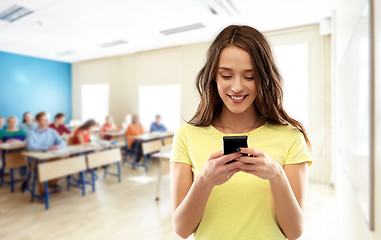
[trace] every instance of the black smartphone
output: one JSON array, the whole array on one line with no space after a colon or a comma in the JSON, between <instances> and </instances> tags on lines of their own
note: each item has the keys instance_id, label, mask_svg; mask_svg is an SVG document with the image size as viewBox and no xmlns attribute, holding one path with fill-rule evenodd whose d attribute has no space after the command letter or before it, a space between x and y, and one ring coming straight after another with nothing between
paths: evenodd
<instances>
[{"instance_id":1,"label":"black smartphone","mask_svg":"<svg viewBox=\"0 0 381 240\"><path fill-rule=\"evenodd\" d=\"M246 136L224 136L223 139L223 154L226 155L236 152L237 152L237 149L242 148L247 148L248 146L248 137ZM236 161L237 160L233 160L228 162L225 164L229 164ZM247 156L247 154L242 154L243 156Z\"/></svg>"}]
</instances>

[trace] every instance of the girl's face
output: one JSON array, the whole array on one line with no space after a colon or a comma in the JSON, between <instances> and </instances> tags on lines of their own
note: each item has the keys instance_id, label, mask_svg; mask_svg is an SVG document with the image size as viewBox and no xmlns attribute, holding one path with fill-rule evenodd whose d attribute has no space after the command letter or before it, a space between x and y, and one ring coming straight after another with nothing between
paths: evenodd
<instances>
[{"instance_id":1,"label":"girl's face","mask_svg":"<svg viewBox=\"0 0 381 240\"><path fill-rule=\"evenodd\" d=\"M255 78L254 70L250 56L247 52L240 48L233 46L225 48L221 51L216 78L216 81L219 95L223 102L225 107L231 112L237 114L242 113L251 108L257 94L254 76Z\"/></svg>"},{"instance_id":2,"label":"girl's face","mask_svg":"<svg viewBox=\"0 0 381 240\"><path fill-rule=\"evenodd\" d=\"M8 128L15 129L18 123L18 122L17 118L11 117L13 118L9 118L7 122L8 126Z\"/></svg>"},{"instance_id":3,"label":"girl's face","mask_svg":"<svg viewBox=\"0 0 381 240\"><path fill-rule=\"evenodd\" d=\"M28 113L29 114L26 114L24 118L26 119L24 120L28 123L31 123L33 121L33 117L32 114Z\"/></svg>"}]
</instances>

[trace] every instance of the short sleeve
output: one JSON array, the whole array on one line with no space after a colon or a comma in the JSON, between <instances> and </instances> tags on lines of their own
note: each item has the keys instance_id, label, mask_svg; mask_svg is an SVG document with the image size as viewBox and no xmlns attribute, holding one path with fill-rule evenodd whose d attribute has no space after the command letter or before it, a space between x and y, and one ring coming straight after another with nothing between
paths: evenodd
<instances>
[{"instance_id":1,"label":"short sleeve","mask_svg":"<svg viewBox=\"0 0 381 240\"><path fill-rule=\"evenodd\" d=\"M284 165L291 164L295 164L299 163L308 162L308 165L311 166L312 162L310 155L310 153L305 140L303 134L297 130L298 132L292 138L292 144L289 150L285 160Z\"/></svg>"},{"instance_id":2,"label":"short sleeve","mask_svg":"<svg viewBox=\"0 0 381 240\"><path fill-rule=\"evenodd\" d=\"M192 165L191 161L189 157L187 144L186 139L186 128L185 130L186 125L183 125L183 126L179 128L174 137L172 145L172 152L170 160L171 164L173 162L185 163L191 165Z\"/></svg>"}]
</instances>

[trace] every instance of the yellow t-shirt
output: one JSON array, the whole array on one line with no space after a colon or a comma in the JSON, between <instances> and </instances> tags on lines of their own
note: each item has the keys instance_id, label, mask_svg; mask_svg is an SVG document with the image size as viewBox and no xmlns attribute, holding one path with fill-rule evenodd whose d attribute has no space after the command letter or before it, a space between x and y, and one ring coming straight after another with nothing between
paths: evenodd
<instances>
[{"instance_id":1,"label":"yellow t-shirt","mask_svg":"<svg viewBox=\"0 0 381 240\"><path fill-rule=\"evenodd\" d=\"M262 179L250 174L239 172L224 184L214 187L207 202L202 219L194 235L194 240L276 240L285 239L277 223L269 181ZM262 150L275 160L281 165L307 162L311 165L311 161L304 137L300 131L290 125L275 125L267 123L248 133L248 147ZM179 162L190 164L195 177L199 174L205 162L211 153L222 150L223 143L222 138L225 134L219 131L212 126L200 127L184 124L175 135L172 147L171 162ZM226 134L230 136L246 134Z\"/></svg>"}]
</instances>

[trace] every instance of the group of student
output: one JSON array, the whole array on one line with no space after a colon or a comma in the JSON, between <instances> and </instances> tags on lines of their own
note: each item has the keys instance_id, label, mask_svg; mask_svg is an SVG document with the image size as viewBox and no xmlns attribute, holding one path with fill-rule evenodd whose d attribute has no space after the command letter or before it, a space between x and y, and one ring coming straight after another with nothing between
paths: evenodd
<instances>
[{"instance_id":1,"label":"group of student","mask_svg":"<svg viewBox=\"0 0 381 240\"><path fill-rule=\"evenodd\" d=\"M18 118L15 116L10 116L5 123L5 117L0 116L0 143L10 143L26 141L26 147L28 151L40 151L57 150L66 147L67 142L63 140L62 136L67 135L72 139L71 144L86 144L90 142L90 136L93 128L97 126L96 120L89 119L77 128L75 130L73 134L65 125L65 114L61 113L56 114L53 122L49 124L49 118L47 112L39 112L34 118L32 114L28 112L23 114L22 122L18 127ZM109 140L111 137L102 133L112 132L121 130L125 131L125 135L128 140L128 147L133 148L138 144L138 162L142 155L140 142L131 138L145 133L137 115L133 115L131 124L128 120L131 117L127 114L121 127L122 129L116 127L111 116L106 116L105 122L101 127L100 131L104 140ZM150 132L158 132L167 131L166 127L162 124L160 115L156 115L156 121L151 124ZM19 170L21 177L26 178L27 172L27 168L22 166ZM23 183L22 189L25 189L27 183Z\"/></svg>"},{"instance_id":2,"label":"group of student","mask_svg":"<svg viewBox=\"0 0 381 240\"><path fill-rule=\"evenodd\" d=\"M57 113L53 122L49 124L48 116L46 112L41 112L36 115L35 120L31 113L27 112L23 115L22 122L18 128L18 118L15 116L10 116L5 123L5 117L0 116L0 143L8 143L27 140L27 149L32 151L43 150L53 150L63 146L64 142L60 136L65 135L65 134L71 136L73 144L86 144L90 142L91 130L98 125L95 120L91 119L85 122L75 130L74 135L65 125L65 114L61 113ZM105 122L101 127L100 131L104 140L109 140L110 136L103 133L119 131L120 130L125 131L125 135L128 140L128 146L132 148L136 141L131 138L145 133L142 125L139 120L139 116L135 114L132 118L132 122L129 121L130 115L126 116L122 125L118 128L114 123L111 115L106 116ZM151 125L149 132L163 132L168 130L161 122L161 116L157 115L154 122Z\"/></svg>"}]
</instances>

